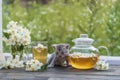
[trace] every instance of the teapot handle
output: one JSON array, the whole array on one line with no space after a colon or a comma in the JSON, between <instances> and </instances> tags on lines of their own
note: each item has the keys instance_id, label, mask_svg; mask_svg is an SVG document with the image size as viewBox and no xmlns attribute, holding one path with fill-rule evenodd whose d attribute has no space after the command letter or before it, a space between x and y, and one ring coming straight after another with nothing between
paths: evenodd
<instances>
[{"instance_id":1,"label":"teapot handle","mask_svg":"<svg viewBox=\"0 0 120 80\"><path fill-rule=\"evenodd\" d=\"M103 46L99 46L98 49L102 49L102 48L106 50L107 54L107 56L110 56L110 53L107 47Z\"/></svg>"}]
</instances>

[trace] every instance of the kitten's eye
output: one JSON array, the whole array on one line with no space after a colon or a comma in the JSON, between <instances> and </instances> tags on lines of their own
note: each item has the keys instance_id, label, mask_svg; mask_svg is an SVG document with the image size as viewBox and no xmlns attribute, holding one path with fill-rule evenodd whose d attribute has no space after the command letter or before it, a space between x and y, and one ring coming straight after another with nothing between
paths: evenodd
<instances>
[{"instance_id":1,"label":"kitten's eye","mask_svg":"<svg viewBox=\"0 0 120 80\"><path fill-rule=\"evenodd\" d=\"M58 50L61 51L60 47Z\"/></svg>"}]
</instances>

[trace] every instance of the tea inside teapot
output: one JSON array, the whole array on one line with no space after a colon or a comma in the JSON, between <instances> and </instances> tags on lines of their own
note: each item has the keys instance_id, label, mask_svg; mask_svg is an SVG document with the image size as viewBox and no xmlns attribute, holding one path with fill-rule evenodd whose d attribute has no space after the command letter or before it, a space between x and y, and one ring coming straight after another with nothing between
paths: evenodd
<instances>
[{"instance_id":1,"label":"tea inside teapot","mask_svg":"<svg viewBox=\"0 0 120 80\"><path fill-rule=\"evenodd\" d=\"M70 54L68 58L69 64L73 67L79 69L88 69L93 68L98 60L99 56L99 55L93 53L91 54L86 54L88 53L84 54L78 53L72 53L74 54Z\"/></svg>"}]
</instances>

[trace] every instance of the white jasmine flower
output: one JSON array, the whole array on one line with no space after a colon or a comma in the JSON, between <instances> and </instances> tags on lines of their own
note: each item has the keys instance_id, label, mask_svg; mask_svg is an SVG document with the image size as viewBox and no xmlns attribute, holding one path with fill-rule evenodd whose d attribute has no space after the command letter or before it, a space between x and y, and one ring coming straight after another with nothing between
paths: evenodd
<instances>
[{"instance_id":1,"label":"white jasmine flower","mask_svg":"<svg viewBox=\"0 0 120 80\"><path fill-rule=\"evenodd\" d=\"M2 61L0 63L0 69L4 68L5 67L5 63L6 62Z\"/></svg>"},{"instance_id":2,"label":"white jasmine flower","mask_svg":"<svg viewBox=\"0 0 120 80\"><path fill-rule=\"evenodd\" d=\"M15 68L15 64L14 63L10 63L9 66L9 68L12 68L10 69Z\"/></svg>"},{"instance_id":3,"label":"white jasmine flower","mask_svg":"<svg viewBox=\"0 0 120 80\"><path fill-rule=\"evenodd\" d=\"M84 57L96 57L97 55L93 53L90 54L88 53L83 54L79 52L75 52L72 54L69 55L75 58Z\"/></svg>"},{"instance_id":4,"label":"white jasmine flower","mask_svg":"<svg viewBox=\"0 0 120 80\"><path fill-rule=\"evenodd\" d=\"M99 70L108 70L109 68L109 63L106 62L102 60L101 60L97 62L96 65L96 69Z\"/></svg>"},{"instance_id":5,"label":"white jasmine flower","mask_svg":"<svg viewBox=\"0 0 120 80\"><path fill-rule=\"evenodd\" d=\"M19 56L16 57L16 58L12 60L12 63L15 64L15 68L19 68L24 67L24 63L22 59L21 61Z\"/></svg>"},{"instance_id":6,"label":"white jasmine flower","mask_svg":"<svg viewBox=\"0 0 120 80\"><path fill-rule=\"evenodd\" d=\"M41 44L38 44L38 45L33 48L43 48L45 47Z\"/></svg>"},{"instance_id":7,"label":"white jasmine flower","mask_svg":"<svg viewBox=\"0 0 120 80\"><path fill-rule=\"evenodd\" d=\"M16 27L17 23L18 22L10 21L8 25L7 24L7 28L10 28L8 29Z\"/></svg>"},{"instance_id":8,"label":"white jasmine flower","mask_svg":"<svg viewBox=\"0 0 120 80\"><path fill-rule=\"evenodd\" d=\"M23 65L24 62L22 61L18 61L20 62L17 62L15 66L16 68L20 68L24 67L24 63Z\"/></svg>"},{"instance_id":9,"label":"white jasmine flower","mask_svg":"<svg viewBox=\"0 0 120 80\"><path fill-rule=\"evenodd\" d=\"M39 67L34 64L32 64L30 68L31 71L36 71L40 69L41 68L37 68Z\"/></svg>"},{"instance_id":10,"label":"white jasmine flower","mask_svg":"<svg viewBox=\"0 0 120 80\"><path fill-rule=\"evenodd\" d=\"M15 56L17 57L14 59L12 57L12 55L8 57L6 61L4 61L0 62L0 69L4 68L8 69L15 68L19 68L24 67L24 63L23 60L19 60L19 56Z\"/></svg>"},{"instance_id":11,"label":"white jasmine flower","mask_svg":"<svg viewBox=\"0 0 120 80\"><path fill-rule=\"evenodd\" d=\"M37 71L42 68L41 67L42 65L44 65L37 60L32 60L34 59L27 61L26 64L26 71Z\"/></svg>"},{"instance_id":12,"label":"white jasmine flower","mask_svg":"<svg viewBox=\"0 0 120 80\"><path fill-rule=\"evenodd\" d=\"M23 60L21 60L20 62L19 57L18 55L14 60L12 57L7 58L6 62L4 64L6 65L4 66L6 69L13 68L19 68L24 67Z\"/></svg>"},{"instance_id":13,"label":"white jasmine flower","mask_svg":"<svg viewBox=\"0 0 120 80\"><path fill-rule=\"evenodd\" d=\"M13 68L15 68L15 64L12 63L12 61L6 61L5 66L6 69Z\"/></svg>"}]
</instances>

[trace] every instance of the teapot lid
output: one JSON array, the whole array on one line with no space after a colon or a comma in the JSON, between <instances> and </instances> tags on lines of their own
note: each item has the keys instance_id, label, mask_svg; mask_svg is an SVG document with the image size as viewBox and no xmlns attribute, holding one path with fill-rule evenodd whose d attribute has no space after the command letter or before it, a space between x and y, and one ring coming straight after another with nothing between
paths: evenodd
<instances>
[{"instance_id":1,"label":"teapot lid","mask_svg":"<svg viewBox=\"0 0 120 80\"><path fill-rule=\"evenodd\" d=\"M72 42L75 42L76 44L83 45L91 45L92 44L94 40L90 38L88 38L88 34L80 34L80 38L73 39Z\"/></svg>"}]
</instances>

